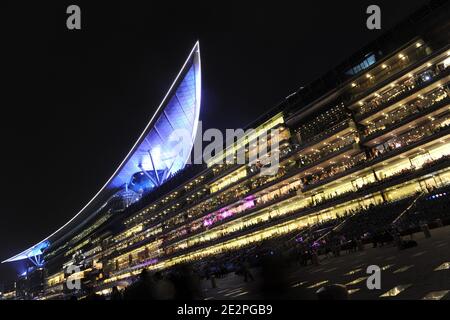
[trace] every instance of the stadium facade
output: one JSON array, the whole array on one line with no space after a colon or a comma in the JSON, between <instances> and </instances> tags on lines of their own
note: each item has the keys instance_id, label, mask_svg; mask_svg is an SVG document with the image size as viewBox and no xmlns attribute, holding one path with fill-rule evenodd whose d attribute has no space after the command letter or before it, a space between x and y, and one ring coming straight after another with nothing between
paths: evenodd
<instances>
[{"instance_id":1,"label":"stadium facade","mask_svg":"<svg viewBox=\"0 0 450 320\"><path fill-rule=\"evenodd\" d=\"M418 193L426 194L450 184L450 24L448 3L436 1L426 6L321 78L300 89L249 126L255 129L256 134L244 137L202 165L185 166L197 131L201 95L200 52L197 42L177 78L141 136L117 170L95 197L69 222L38 244L3 262L28 261L30 268L7 294L11 298L58 299L75 293L67 288L67 266L74 265L82 267L73 277L82 282L81 296L87 287L106 294L115 286L127 286L143 269L162 270L187 262L196 262L251 246L266 240L301 231L318 223L356 212L361 208L401 200ZM228 160L243 148L248 159L261 141L258 137L269 130L278 134L278 147L261 156L258 160L276 154L279 158L280 167L276 175L262 175L259 161L240 165ZM171 134L176 129L186 129L191 135L181 152L173 153Z\"/></svg>"}]
</instances>

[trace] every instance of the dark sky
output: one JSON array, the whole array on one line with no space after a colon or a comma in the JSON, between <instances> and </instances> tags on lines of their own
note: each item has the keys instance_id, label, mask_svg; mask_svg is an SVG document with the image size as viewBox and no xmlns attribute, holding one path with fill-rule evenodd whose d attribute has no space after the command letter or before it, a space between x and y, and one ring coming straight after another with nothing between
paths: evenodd
<instances>
[{"instance_id":1,"label":"dark sky","mask_svg":"<svg viewBox=\"0 0 450 320\"><path fill-rule=\"evenodd\" d=\"M243 127L296 90L324 73L426 2L422 0L380 1L316 1L296 1L295 7L287 1L273 1L269 4L209 1L207 6L192 1L162 5L154 4L145 6L127 1L120 6L105 2L55 1L55 5L32 2L15 4L2 1L0 23L0 75L2 84L0 93L3 180L1 184L0 218L0 260L8 258L45 237L67 221L95 194L119 164L139 135L163 97L196 40L200 40L202 60L203 85L201 118L205 127L228 128ZM82 11L82 31L67 31L65 10L68 4L79 4ZM372 3L380 5L382 12L382 31L366 30L366 7ZM16 274L13 267L2 265L0 269L0 282Z\"/></svg>"}]
</instances>

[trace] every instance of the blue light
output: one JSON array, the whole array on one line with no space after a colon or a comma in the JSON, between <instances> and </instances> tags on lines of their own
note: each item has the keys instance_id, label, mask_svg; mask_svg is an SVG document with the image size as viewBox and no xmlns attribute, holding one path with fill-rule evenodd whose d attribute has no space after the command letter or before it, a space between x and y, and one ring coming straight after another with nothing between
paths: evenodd
<instances>
[{"instance_id":1,"label":"blue light","mask_svg":"<svg viewBox=\"0 0 450 320\"><path fill-rule=\"evenodd\" d=\"M171 93L167 104L155 122L153 126L141 140L133 152L108 186L108 188L119 188L126 184L133 185L137 173L141 176L149 174L154 176L145 180L145 185L139 184L141 188L148 192L158 184L164 183L170 176L183 169L192 149L198 121L200 102L200 90L198 90L200 85L200 66L195 58L190 66L187 70L178 85ZM189 138L182 141L171 141L171 136L174 131L184 131L189 133ZM176 146L183 146L178 151Z\"/></svg>"},{"instance_id":2,"label":"blue light","mask_svg":"<svg viewBox=\"0 0 450 320\"><path fill-rule=\"evenodd\" d=\"M91 217L98 214L105 205L105 198L110 198L110 191L114 192L114 197L130 187L133 192L141 191L142 193L151 191L155 186L160 185L184 167L190 156L197 131L200 110L201 90L201 68L199 43L197 42L193 48L178 75L153 116L148 123L145 129L128 154L110 178L86 205L66 223L39 243L4 261L2 263L28 259L37 266L41 266L44 262L42 258L42 252L50 246L49 240L55 238L69 226L83 222L75 219L81 215L88 213ZM178 130L188 132L188 139L173 141L172 133ZM139 177L146 177L145 179L133 180L139 171ZM132 198L139 199L140 195ZM96 201L102 200L100 205ZM174 148L175 145L182 148Z\"/></svg>"}]
</instances>

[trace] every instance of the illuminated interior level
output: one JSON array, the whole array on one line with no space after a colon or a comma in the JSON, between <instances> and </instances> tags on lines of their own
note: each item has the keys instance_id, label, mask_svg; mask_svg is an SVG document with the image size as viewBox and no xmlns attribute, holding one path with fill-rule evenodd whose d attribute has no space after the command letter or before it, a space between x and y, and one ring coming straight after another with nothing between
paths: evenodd
<instances>
[{"instance_id":1,"label":"illuminated interior level","mask_svg":"<svg viewBox=\"0 0 450 320\"><path fill-rule=\"evenodd\" d=\"M331 219L334 219L351 211L357 211L362 207L367 207L372 204L377 205L384 201L381 193L376 193L365 197L353 200L331 208L278 225L222 243L174 258L151 266L150 269L157 269L169 267L179 263L200 259L208 256L222 253L226 251L233 250L246 246L250 244L288 233L297 230L299 231L307 226ZM439 187L450 184L450 169L428 175L387 189L383 191L387 201L396 201L415 194L418 192L428 192L424 185Z\"/></svg>"},{"instance_id":2,"label":"illuminated interior level","mask_svg":"<svg viewBox=\"0 0 450 320\"><path fill-rule=\"evenodd\" d=\"M442 139L410 151L411 155L401 155L369 168L365 169L304 193L261 210L244 217L211 229L169 246L166 250L166 255L195 245L213 240L256 224L261 224L274 218L307 208L326 199L332 198L348 192L355 192L363 186L398 174L405 170L418 170L425 164L442 157L450 155L450 143L444 143ZM448 184L450 180L450 169L439 173L419 178L407 183L387 189L372 195L352 201L272 227L232 240L220 245L215 245L209 248L200 250L199 252L213 252L217 253L238 247L242 243L246 243L245 238L250 243L305 227L316 223L335 218L344 213L369 204L378 204L384 201L394 201L411 195L418 191L425 191L427 186L439 187ZM162 241L158 240L148 245L132 251L117 258L118 262L116 270L120 270L128 267L131 261L142 258L145 250L151 251L152 255L144 255L148 259L157 257L163 254L161 247ZM197 259L199 253L193 252L157 265L165 267L171 261L185 261L183 257L192 257L187 260Z\"/></svg>"},{"instance_id":3,"label":"illuminated interior level","mask_svg":"<svg viewBox=\"0 0 450 320\"><path fill-rule=\"evenodd\" d=\"M187 248L200 243L209 241L257 224L269 221L274 218L294 212L304 208L310 207L316 203L320 203L325 200L350 192L355 192L362 187L380 180L385 179L400 173L405 170L418 170L426 163L440 158L446 155L450 155L450 143L440 143L422 152L418 150L420 154L411 157L401 156L400 160L393 159L391 163L380 166L375 169L369 168L335 182L327 184L316 189L301 194L293 198L288 199L239 219L233 221L207 231L169 247L168 253ZM286 185L285 189L289 189L290 185Z\"/></svg>"}]
</instances>

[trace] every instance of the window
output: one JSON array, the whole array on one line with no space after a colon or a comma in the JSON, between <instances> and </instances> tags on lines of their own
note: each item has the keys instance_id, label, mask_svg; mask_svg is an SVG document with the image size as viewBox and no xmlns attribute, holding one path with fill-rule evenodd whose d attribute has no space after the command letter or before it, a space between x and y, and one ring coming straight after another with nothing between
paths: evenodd
<instances>
[{"instance_id":1,"label":"window","mask_svg":"<svg viewBox=\"0 0 450 320\"><path fill-rule=\"evenodd\" d=\"M370 53L366 55L364 60L360 63L346 71L345 73L348 75L355 75L364 70L368 68L376 62L376 59L375 54L371 53Z\"/></svg>"}]
</instances>

